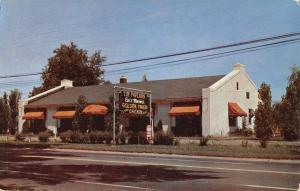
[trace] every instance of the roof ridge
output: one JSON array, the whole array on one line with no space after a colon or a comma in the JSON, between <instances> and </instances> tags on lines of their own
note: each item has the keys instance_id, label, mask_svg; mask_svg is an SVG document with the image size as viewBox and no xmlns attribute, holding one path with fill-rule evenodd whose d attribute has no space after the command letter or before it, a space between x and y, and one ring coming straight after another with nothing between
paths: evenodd
<instances>
[{"instance_id":1,"label":"roof ridge","mask_svg":"<svg viewBox=\"0 0 300 191\"><path fill-rule=\"evenodd\" d=\"M146 83L157 82L168 81L185 80L197 79L201 78L218 77L225 76L225 74L221 74L219 75L215 75L201 76L195 77L179 78L163 79L154 80L144 81L128 82L124 84L131 84ZM70 89L77 88L87 87L100 86L113 86L123 84L121 83L115 83L113 84L102 84L92 85L82 86L78 86L70 88Z\"/></svg>"}]
</instances>

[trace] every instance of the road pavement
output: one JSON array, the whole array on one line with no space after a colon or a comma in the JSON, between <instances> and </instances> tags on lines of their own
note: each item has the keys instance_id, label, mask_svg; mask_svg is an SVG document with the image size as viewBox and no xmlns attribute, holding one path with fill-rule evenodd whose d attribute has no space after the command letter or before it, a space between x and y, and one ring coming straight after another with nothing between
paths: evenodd
<instances>
[{"instance_id":1,"label":"road pavement","mask_svg":"<svg viewBox=\"0 0 300 191\"><path fill-rule=\"evenodd\" d=\"M79 190L132 190L136 191L141 190L168 190L172 191L183 190L211 190L215 191L220 190L261 190L265 191L288 190L298 190L300 181L300 161L287 161L281 162L262 160L246 160L206 157L188 157L161 155L135 154L119 154L113 153L64 150L55 150L32 148L0 148L0 189L5 190L70 190L74 191Z\"/></svg>"}]
</instances>

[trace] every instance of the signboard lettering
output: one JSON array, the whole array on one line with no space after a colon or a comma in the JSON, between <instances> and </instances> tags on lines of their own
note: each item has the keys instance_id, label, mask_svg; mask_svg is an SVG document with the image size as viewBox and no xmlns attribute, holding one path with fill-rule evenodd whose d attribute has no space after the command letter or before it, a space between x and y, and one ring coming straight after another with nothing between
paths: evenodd
<instances>
[{"instance_id":1,"label":"signboard lettering","mask_svg":"<svg viewBox=\"0 0 300 191\"><path fill-rule=\"evenodd\" d=\"M128 114L139 115L143 115L145 116L149 114L149 110L150 110L149 106L150 102L150 98L147 94L142 92L126 91L121 91L119 94L119 108L123 113Z\"/></svg>"}]
</instances>

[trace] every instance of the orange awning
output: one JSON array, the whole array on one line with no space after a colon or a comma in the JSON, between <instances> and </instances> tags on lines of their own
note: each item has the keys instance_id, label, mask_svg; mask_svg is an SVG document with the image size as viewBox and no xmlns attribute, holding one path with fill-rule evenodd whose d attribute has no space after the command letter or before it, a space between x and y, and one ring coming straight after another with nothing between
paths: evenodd
<instances>
[{"instance_id":1,"label":"orange awning","mask_svg":"<svg viewBox=\"0 0 300 191\"><path fill-rule=\"evenodd\" d=\"M198 106L182 106L180 107L172 107L168 114L172 116L185 115L199 115L200 113L200 107Z\"/></svg>"},{"instance_id":2,"label":"orange awning","mask_svg":"<svg viewBox=\"0 0 300 191\"><path fill-rule=\"evenodd\" d=\"M108 111L108 108L107 107L102 105L98 105L92 104L93 105L89 105L84 108L83 113L89 115L106 115Z\"/></svg>"},{"instance_id":3,"label":"orange awning","mask_svg":"<svg viewBox=\"0 0 300 191\"><path fill-rule=\"evenodd\" d=\"M238 104L233 102L229 102L228 105L228 112L229 116L247 116L247 113L244 111L243 110Z\"/></svg>"},{"instance_id":4,"label":"orange awning","mask_svg":"<svg viewBox=\"0 0 300 191\"><path fill-rule=\"evenodd\" d=\"M44 117L44 112L26 112L23 117L23 119L29 120L34 119L42 119L43 121Z\"/></svg>"},{"instance_id":5,"label":"orange awning","mask_svg":"<svg viewBox=\"0 0 300 191\"><path fill-rule=\"evenodd\" d=\"M75 111L58 111L54 113L53 118L58 119L69 119L74 117L75 115Z\"/></svg>"}]
</instances>

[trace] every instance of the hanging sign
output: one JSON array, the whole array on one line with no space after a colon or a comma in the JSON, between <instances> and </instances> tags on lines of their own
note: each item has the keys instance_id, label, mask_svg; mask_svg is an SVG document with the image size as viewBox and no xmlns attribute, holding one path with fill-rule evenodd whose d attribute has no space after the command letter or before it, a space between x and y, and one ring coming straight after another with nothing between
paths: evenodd
<instances>
[{"instance_id":1,"label":"hanging sign","mask_svg":"<svg viewBox=\"0 0 300 191\"><path fill-rule=\"evenodd\" d=\"M150 97L148 94L142 92L128 91L121 91L119 94L119 109L125 114L136 115L145 116L149 115L149 111Z\"/></svg>"}]
</instances>

